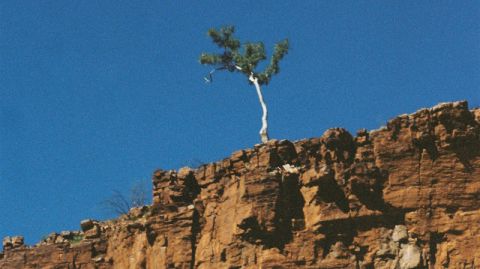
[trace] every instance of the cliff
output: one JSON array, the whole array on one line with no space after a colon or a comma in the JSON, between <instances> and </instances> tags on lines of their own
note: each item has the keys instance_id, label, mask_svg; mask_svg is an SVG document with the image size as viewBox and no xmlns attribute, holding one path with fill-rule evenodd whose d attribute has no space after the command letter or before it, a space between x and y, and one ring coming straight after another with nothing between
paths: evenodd
<instances>
[{"instance_id":1,"label":"cliff","mask_svg":"<svg viewBox=\"0 0 480 269\"><path fill-rule=\"evenodd\" d=\"M402 115L388 122L387 126L374 131L360 130L355 137L342 128L329 129L321 137L292 142L285 140L273 141L233 153L229 158L194 169L183 168L178 171L155 171L153 177L153 205L132 209L129 214L116 220L101 222L86 220L81 223L82 231L54 233L42 242L32 247L25 246L21 237L5 238L0 256L0 268L300 268L480 268L480 109L469 110L466 102L445 103L408 115Z\"/></svg>"}]
</instances>

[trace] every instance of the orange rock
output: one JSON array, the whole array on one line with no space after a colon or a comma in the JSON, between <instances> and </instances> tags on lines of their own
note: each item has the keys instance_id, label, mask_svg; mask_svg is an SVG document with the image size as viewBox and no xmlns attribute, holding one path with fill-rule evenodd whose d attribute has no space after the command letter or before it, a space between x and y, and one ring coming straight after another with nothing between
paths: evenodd
<instances>
[{"instance_id":1,"label":"orange rock","mask_svg":"<svg viewBox=\"0 0 480 269\"><path fill-rule=\"evenodd\" d=\"M43 244L31 248L23 246L11 238L4 239L4 252L0 254L0 268L281 268L478 268L480 262L480 109L469 110L466 102L445 103L408 115L402 115L388 122L386 127L370 132L361 129L354 138L343 128L328 129L321 137L294 142L273 140L250 149L237 151L229 158L194 169L184 168L179 171L156 170L153 177L153 204L146 208L132 210L132 218L121 218L115 221L84 223L84 240L72 242L80 233L63 233Z\"/></svg>"}]
</instances>

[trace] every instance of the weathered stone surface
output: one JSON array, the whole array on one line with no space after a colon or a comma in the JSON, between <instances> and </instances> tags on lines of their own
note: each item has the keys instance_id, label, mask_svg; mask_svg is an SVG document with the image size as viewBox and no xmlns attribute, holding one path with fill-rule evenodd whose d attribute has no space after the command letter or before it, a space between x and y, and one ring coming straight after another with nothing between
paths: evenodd
<instances>
[{"instance_id":1,"label":"weathered stone surface","mask_svg":"<svg viewBox=\"0 0 480 269\"><path fill-rule=\"evenodd\" d=\"M229 158L194 169L184 167L178 171L155 171L153 178L153 204L147 207L132 209L128 216L105 222L88 221L81 224L82 232L70 232L54 233L42 243L32 248L23 246L13 248L12 238L4 240L4 251L0 256L0 268L282 268L478 268L480 264L480 109L469 110L466 101L443 104L408 115L402 115L388 122L386 127L374 131L360 130L355 138L344 129L338 128L327 130L321 137L296 141L276 140L234 153Z\"/></svg>"},{"instance_id":2,"label":"weathered stone surface","mask_svg":"<svg viewBox=\"0 0 480 269\"><path fill-rule=\"evenodd\" d=\"M24 247L24 237L22 236L18 236L8 237L8 236L3 239L3 249L4 251L7 250L15 249Z\"/></svg>"},{"instance_id":3,"label":"weathered stone surface","mask_svg":"<svg viewBox=\"0 0 480 269\"><path fill-rule=\"evenodd\" d=\"M407 228L405 225L395 225L392 236L392 240L395 242L400 242L408 239L408 235Z\"/></svg>"},{"instance_id":4,"label":"weathered stone surface","mask_svg":"<svg viewBox=\"0 0 480 269\"><path fill-rule=\"evenodd\" d=\"M411 269L418 268L421 262L421 252L420 248L413 244L407 244L402 246L400 251L399 254L400 259L399 260L399 268L402 269Z\"/></svg>"},{"instance_id":5,"label":"weathered stone surface","mask_svg":"<svg viewBox=\"0 0 480 269\"><path fill-rule=\"evenodd\" d=\"M94 228L95 221L91 219L85 219L87 220L82 220L80 223L81 228L83 232L87 231L93 228Z\"/></svg>"}]
</instances>

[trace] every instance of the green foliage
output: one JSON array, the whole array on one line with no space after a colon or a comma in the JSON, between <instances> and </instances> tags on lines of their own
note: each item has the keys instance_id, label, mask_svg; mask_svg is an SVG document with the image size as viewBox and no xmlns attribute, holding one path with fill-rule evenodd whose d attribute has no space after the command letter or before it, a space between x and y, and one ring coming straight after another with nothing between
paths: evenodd
<instances>
[{"instance_id":1,"label":"green foliage","mask_svg":"<svg viewBox=\"0 0 480 269\"><path fill-rule=\"evenodd\" d=\"M200 57L200 63L215 66L215 70L227 70L231 72L240 72L244 74L248 77L252 75L257 78L260 85L264 84L268 84L272 76L280 71L279 64L280 60L288 53L289 45L288 39L283 40L275 45L273 54L269 64L263 71L256 71L259 62L267 59L264 44L260 42L255 43L245 42L242 47L240 41L233 36L235 30L233 26L227 26L218 30L213 28L208 31L208 34L211 38L213 42L223 49L223 53L202 53Z\"/></svg>"},{"instance_id":2,"label":"green foliage","mask_svg":"<svg viewBox=\"0 0 480 269\"><path fill-rule=\"evenodd\" d=\"M75 235L70 239L67 240L71 243L69 244L74 244L78 243L83 240L83 236L81 235Z\"/></svg>"}]
</instances>

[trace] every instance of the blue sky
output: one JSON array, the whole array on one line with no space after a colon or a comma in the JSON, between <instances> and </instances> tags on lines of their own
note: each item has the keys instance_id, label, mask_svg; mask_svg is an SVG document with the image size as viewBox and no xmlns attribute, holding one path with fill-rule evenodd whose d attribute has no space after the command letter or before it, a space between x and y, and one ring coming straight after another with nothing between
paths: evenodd
<instances>
[{"instance_id":1,"label":"blue sky","mask_svg":"<svg viewBox=\"0 0 480 269\"><path fill-rule=\"evenodd\" d=\"M236 25L238 39L264 42L269 53L275 42L287 37L291 40L291 50L281 63L281 71L263 91L270 113L270 134L272 138L297 140L302 138L319 136L329 127L344 127L353 132L360 128L376 129L394 116L447 101L468 100L471 107L480 106L480 1L111 1L4 1L0 6L0 236L24 234L28 243L34 243L50 232L79 228L79 220L86 218L106 219L110 217L99 204L115 189L126 192L138 181L148 181L156 168L172 169L220 159L241 148L251 147L259 141L261 109L254 88L239 74L217 73L213 84L205 84L202 77L211 70L197 62L201 51L214 52L216 48L205 34L209 28L230 24Z\"/></svg>"}]
</instances>

